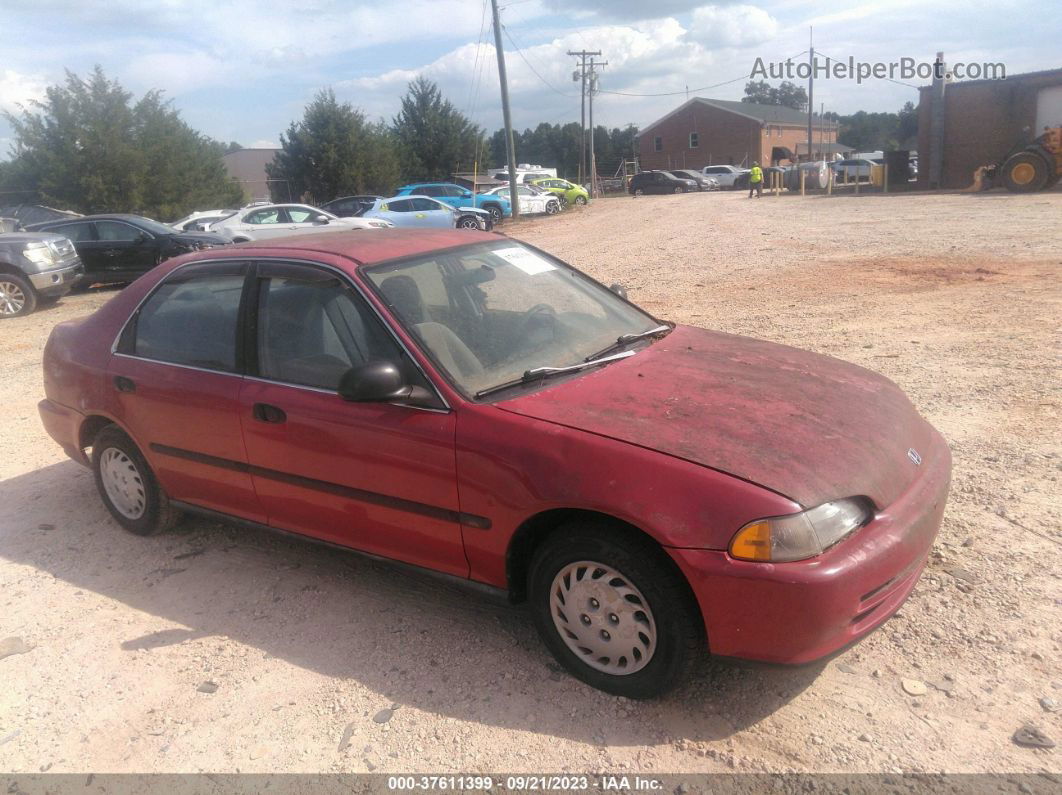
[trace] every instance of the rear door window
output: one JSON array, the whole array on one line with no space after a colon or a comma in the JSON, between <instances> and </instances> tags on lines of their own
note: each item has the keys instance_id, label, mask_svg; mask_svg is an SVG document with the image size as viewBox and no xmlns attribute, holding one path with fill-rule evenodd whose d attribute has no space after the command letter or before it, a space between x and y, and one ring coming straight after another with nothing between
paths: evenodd
<instances>
[{"instance_id":1,"label":"rear door window","mask_svg":"<svg viewBox=\"0 0 1062 795\"><path fill-rule=\"evenodd\" d=\"M180 270L160 285L141 307L135 318L132 354L146 359L225 372L235 372L237 368L237 322L244 281L244 267L241 263L219 269L213 267L209 273L198 267L185 272Z\"/></svg>"}]
</instances>

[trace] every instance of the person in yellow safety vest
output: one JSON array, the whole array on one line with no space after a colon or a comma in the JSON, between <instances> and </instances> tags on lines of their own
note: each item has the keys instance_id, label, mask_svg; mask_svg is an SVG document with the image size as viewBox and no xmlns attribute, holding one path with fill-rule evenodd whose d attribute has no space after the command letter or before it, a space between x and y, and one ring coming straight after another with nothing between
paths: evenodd
<instances>
[{"instance_id":1,"label":"person in yellow safety vest","mask_svg":"<svg viewBox=\"0 0 1062 795\"><path fill-rule=\"evenodd\" d=\"M749 178L749 182L750 188L748 198L752 198L754 191L758 199L762 194L763 174L758 162L754 162L750 171Z\"/></svg>"}]
</instances>

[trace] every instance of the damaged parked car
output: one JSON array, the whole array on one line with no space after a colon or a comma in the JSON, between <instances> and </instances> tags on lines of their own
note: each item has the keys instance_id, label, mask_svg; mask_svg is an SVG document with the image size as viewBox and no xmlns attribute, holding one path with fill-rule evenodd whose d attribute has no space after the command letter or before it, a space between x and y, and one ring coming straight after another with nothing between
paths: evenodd
<instances>
[{"instance_id":1,"label":"damaged parked car","mask_svg":"<svg viewBox=\"0 0 1062 795\"><path fill-rule=\"evenodd\" d=\"M81 285L88 286L94 283L129 283L169 258L182 254L229 244L229 240L218 235L201 232L183 232L145 217L128 214L86 216L71 220L56 221L33 225L30 229L57 233L71 240L85 268L85 275Z\"/></svg>"},{"instance_id":2,"label":"damaged parked car","mask_svg":"<svg viewBox=\"0 0 1062 795\"><path fill-rule=\"evenodd\" d=\"M675 324L656 317L546 252L502 236L470 230L396 230L301 237L192 254L157 268L88 318L56 326L44 350L43 426L72 458L92 468L101 499L118 525L145 536L170 528L182 511L305 536L413 566L525 603L545 644L572 675L608 692L634 698L653 697L680 682L703 654L789 664L818 660L866 636L898 610L919 580L942 518L950 477L949 447L895 384L877 373L819 354L756 339Z\"/></svg>"}]
</instances>

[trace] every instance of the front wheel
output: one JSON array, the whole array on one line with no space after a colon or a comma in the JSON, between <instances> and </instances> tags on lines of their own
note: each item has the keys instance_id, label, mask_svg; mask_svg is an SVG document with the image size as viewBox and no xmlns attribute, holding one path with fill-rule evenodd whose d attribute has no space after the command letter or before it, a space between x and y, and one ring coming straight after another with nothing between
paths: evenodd
<instances>
[{"instance_id":1,"label":"front wheel","mask_svg":"<svg viewBox=\"0 0 1062 795\"><path fill-rule=\"evenodd\" d=\"M704 648L703 624L687 585L659 547L605 523L574 523L558 528L552 540L537 550L530 567L529 586L532 614L541 638L560 663L579 679L606 692L631 698L652 698L680 683Z\"/></svg>"},{"instance_id":2,"label":"front wheel","mask_svg":"<svg viewBox=\"0 0 1062 795\"><path fill-rule=\"evenodd\" d=\"M556 214L561 212L561 206L559 201L550 201L546 203L545 210L547 214Z\"/></svg>"},{"instance_id":3,"label":"front wheel","mask_svg":"<svg viewBox=\"0 0 1062 795\"><path fill-rule=\"evenodd\" d=\"M577 195L574 202L578 205L585 205L589 202L586 197L581 195Z\"/></svg>"},{"instance_id":4,"label":"front wheel","mask_svg":"<svg viewBox=\"0 0 1062 795\"><path fill-rule=\"evenodd\" d=\"M686 192L685 188L680 186L676 186L673 191L675 194L679 194L684 193Z\"/></svg>"},{"instance_id":5,"label":"front wheel","mask_svg":"<svg viewBox=\"0 0 1062 795\"><path fill-rule=\"evenodd\" d=\"M19 275L8 273L0 273L0 317L6 318L19 317L32 313L36 307L38 299L36 291L26 279Z\"/></svg>"},{"instance_id":6,"label":"front wheel","mask_svg":"<svg viewBox=\"0 0 1062 795\"><path fill-rule=\"evenodd\" d=\"M1048 164L1040 155L1034 152L1023 152L1011 156L1005 163L1002 169L1003 183L1010 192L1035 192L1045 188L1051 175Z\"/></svg>"},{"instance_id":7,"label":"front wheel","mask_svg":"<svg viewBox=\"0 0 1062 795\"><path fill-rule=\"evenodd\" d=\"M158 484L150 467L134 442L116 426L110 425L101 430L92 443L92 466L98 490L105 505L116 521L129 532L145 536L162 532L171 528L180 517L180 512L172 507L167 496Z\"/></svg>"},{"instance_id":8,"label":"front wheel","mask_svg":"<svg viewBox=\"0 0 1062 795\"><path fill-rule=\"evenodd\" d=\"M489 212L494 222L497 223L503 219L503 213L501 207L497 205L492 205L482 208Z\"/></svg>"},{"instance_id":9,"label":"front wheel","mask_svg":"<svg viewBox=\"0 0 1062 795\"><path fill-rule=\"evenodd\" d=\"M468 229L474 229L478 230L482 229L479 219L471 215L467 215L459 217L457 224L457 228Z\"/></svg>"},{"instance_id":10,"label":"front wheel","mask_svg":"<svg viewBox=\"0 0 1062 795\"><path fill-rule=\"evenodd\" d=\"M643 188L635 188L633 192L634 197L635 196L641 196L645 195L645 192Z\"/></svg>"}]
</instances>

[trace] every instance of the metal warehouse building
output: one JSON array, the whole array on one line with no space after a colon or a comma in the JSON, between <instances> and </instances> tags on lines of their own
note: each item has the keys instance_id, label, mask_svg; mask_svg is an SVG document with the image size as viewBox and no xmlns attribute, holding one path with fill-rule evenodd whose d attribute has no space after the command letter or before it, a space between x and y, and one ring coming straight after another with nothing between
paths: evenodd
<instances>
[{"instance_id":1,"label":"metal warehouse building","mask_svg":"<svg viewBox=\"0 0 1062 795\"><path fill-rule=\"evenodd\" d=\"M1005 80L975 80L956 82L942 82L920 88L918 149L920 157L918 187L952 189L970 186L976 168L998 162L1016 145L1027 143L1040 134L1045 126L1062 126L1062 68L1008 76Z\"/></svg>"},{"instance_id":2,"label":"metal warehouse building","mask_svg":"<svg viewBox=\"0 0 1062 795\"><path fill-rule=\"evenodd\" d=\"M802 152L806 151L808 118L806 112L782 106L701 98L693 98L639 132L639 164L642 169L698 168L713 164L748 166L755 160L765 165L795 158L798 146ZM837 124L814 116L812 152L816 154L819 143L836 144Z\"/></svg>"}]
</instances>

